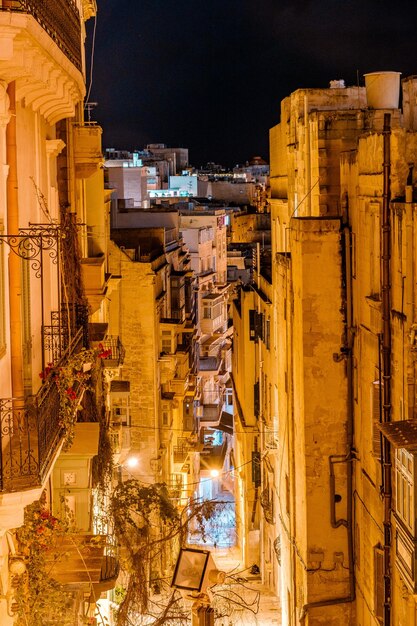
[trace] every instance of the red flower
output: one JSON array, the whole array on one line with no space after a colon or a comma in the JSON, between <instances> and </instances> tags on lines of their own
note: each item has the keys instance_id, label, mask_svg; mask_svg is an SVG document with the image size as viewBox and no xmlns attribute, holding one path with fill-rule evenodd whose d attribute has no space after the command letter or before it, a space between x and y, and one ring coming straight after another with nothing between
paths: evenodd
<instances>
[{"instance_id":1,"label":"red flower","mask_svg":"<svg viewBox=\"0 0 417 626\"><path fill-rule=\"evenodd\" d=\"M65 392L70 399L71 400L75 400L77 397L77 395L75 391L72 387L68 387Z\"/></svg>"},{"instance_id":2,"label":"red flower","mask_svg":"<svg viewBox=\"0 0 417 626\"><path fill-rule=\"evenodd\" d=\"M110 349L106 349L108 350L102 350L98 355L99 358L103 358L104 359L112 356L112 350Z\"/></svg>"}]
</instances>

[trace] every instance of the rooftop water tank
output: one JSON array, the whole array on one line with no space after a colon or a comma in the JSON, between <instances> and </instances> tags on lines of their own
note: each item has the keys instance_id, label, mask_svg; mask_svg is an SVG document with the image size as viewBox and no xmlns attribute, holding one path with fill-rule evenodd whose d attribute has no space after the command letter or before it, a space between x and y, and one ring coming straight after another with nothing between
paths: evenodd
<instances>
[{"instance_id":1,"label":"rooftop water tank","mask_svg":"<svg viewBox=\"0 0 417 626\"><path fill-rule=\"evenodd\" d=\"M368 73L364 75L368 107L375 109L397 109L399 106L400 82L401 72L388 71Z\"/></svg>"},{"instance_id":2,"label":"rooftop water tank","mask_svg":"<svg viewBox=\"0 0 417 626\"><path fill-rule=\"evenodd\" d=\"M333 89L338 88L345 88L345 83L344 79L337 79L335 80L331 80L329 84L329 88Z\"/></svg>"}]
</instances>

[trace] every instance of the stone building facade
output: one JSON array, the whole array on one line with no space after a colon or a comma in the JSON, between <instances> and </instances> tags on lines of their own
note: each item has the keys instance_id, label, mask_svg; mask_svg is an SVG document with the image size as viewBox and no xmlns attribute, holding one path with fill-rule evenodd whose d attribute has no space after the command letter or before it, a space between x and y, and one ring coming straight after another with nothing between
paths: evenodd
<instances>
[{"instance_id":1,"label":"stone building facade","mask_svg":"<svg viewBox=\"0 0 417 626\"><path fill-rule=\"evenodd\" d=\"M388 72L366 76L366 87L343 88L339 83L326 90L299 90L281 103L281 123L271 130L271 206L273 341L274 365L272 382L278 389L272 396L272 415L277 417L278 461L273 472L273 503L276 514L278 573L284 623L293 624L361 624L416 624L414 565L415 512L414 461L415 450L414 275L415 127L415 78L403 80L402 111L398 106L399 74ZM271 472L262 460L262 488Z\"/></svg>"}]
</instances>

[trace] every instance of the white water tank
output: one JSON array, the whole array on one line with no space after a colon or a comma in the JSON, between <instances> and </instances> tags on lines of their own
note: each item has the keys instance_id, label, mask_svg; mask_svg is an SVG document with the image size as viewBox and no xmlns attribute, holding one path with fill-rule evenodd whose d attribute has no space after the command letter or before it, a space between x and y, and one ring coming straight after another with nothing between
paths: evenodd
<instances>
[{"instance_id":1,"label":"white water tank","mask_svg":"<svg viewBox=\"0 0 417 626\"><path fill-rule=\"evenodd\" d=\"M364 75L368 107L374 109L397 109L399 106L400 80L401 72L387 71L368 73Z\"/></svg>"}]
</instances>

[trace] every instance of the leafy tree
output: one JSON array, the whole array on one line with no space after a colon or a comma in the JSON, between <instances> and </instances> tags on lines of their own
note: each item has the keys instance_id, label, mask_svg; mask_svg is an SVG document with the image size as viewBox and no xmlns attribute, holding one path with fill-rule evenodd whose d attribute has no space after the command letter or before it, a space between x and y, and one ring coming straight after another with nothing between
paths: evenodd
<instances>
[{"instance_id":1,"label":"leafy tree","mask_svg":"<svg viewBox=\"0 0 417 626\"><path fill-rule=\"evenodd\" d=\"M152 625L181 623L182 618L186 619L187 612L183 608L180 594L169 589L174 564L180 548L186 542L191 526L197 527L203 540L205 536L205 524L222 504L214 501L191 500L184 509L178 509L170 498L166 484L145 485L134 479L118 484L112 493L110 511L114 524L115 533L121 548L121 566L127 578L125 593L117 612L117 625L122 626L139 623L140 615L154 618ZM150 588L154 593L151 601Z\"/></svg>"}]
</instances>

